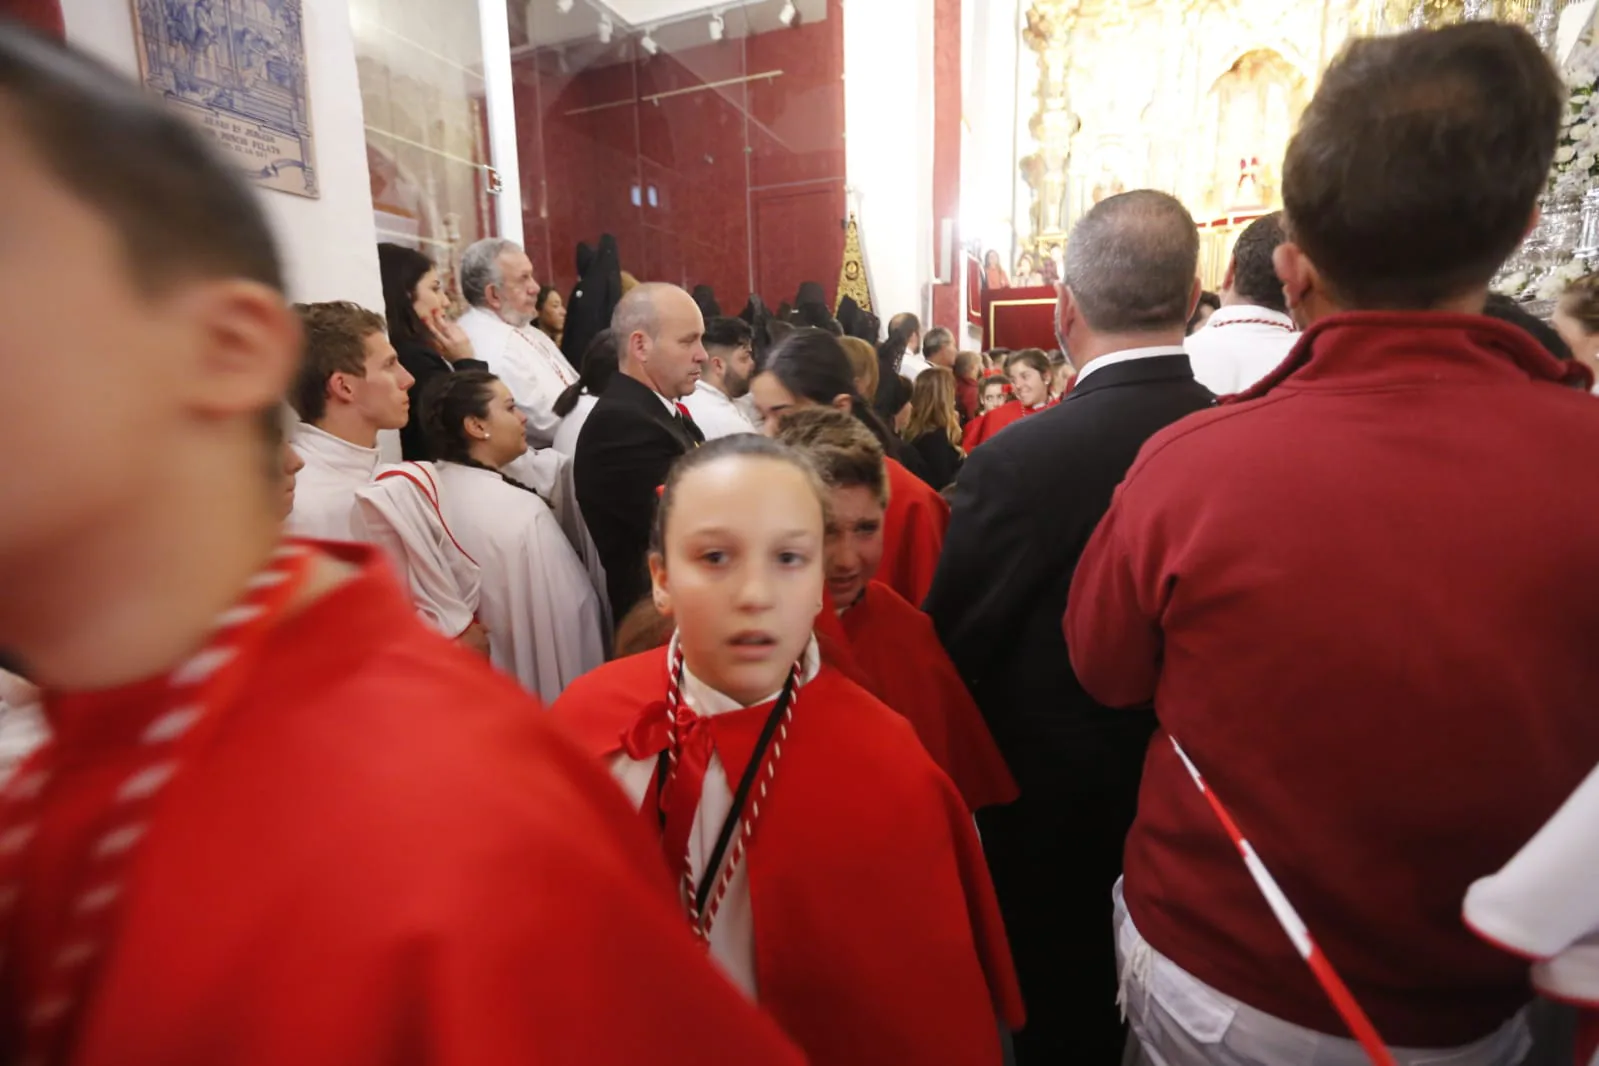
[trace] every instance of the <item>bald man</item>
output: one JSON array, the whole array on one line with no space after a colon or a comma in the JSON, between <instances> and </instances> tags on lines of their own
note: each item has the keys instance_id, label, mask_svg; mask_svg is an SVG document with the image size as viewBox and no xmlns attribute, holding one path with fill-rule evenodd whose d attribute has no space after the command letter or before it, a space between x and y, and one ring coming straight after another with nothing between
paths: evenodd
<instances>
[{"instance_id":1,"label":"bald man","mask_svg":"<svg viewBox=\"0 0 1599 1066\"><path fill-rule=\"evenodd\" d=\"M704 323L700 310L688 293L671 284L645 283L631 290L619 303L610 322L619 346L619 372L584 424L576 446L574 473L578 501L605 568L613 618L621 619L650 589L645 560L658 489L675 459L705 440L680 401L694 392L708 357L703 345Z\"/></svg>"}]
</instances>

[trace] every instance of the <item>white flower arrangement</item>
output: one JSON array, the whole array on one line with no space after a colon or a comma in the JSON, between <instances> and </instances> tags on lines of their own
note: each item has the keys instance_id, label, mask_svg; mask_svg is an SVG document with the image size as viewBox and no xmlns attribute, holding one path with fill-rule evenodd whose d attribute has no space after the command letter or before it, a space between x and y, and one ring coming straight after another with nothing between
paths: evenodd
<instances>
[{"instance_id":1,"label":"white flower arrangement","mask_svg":"<svg viewBox=\"0 0 1599 1066\"><path fill-rule=\"evenodd\" d=\"M1599 39L1583 43L1572 57L1565 71L1569 94L1553 164L1546 189L1545 205L1578 200L1599 178L1599 91ZM1586 272L1581 263L1574 260L1547 271L1537 268L1513 270L1497 279L1495 289L1520 300L1548 300L1557 298L1566 285Z\"/></svg>"}]
</instances>

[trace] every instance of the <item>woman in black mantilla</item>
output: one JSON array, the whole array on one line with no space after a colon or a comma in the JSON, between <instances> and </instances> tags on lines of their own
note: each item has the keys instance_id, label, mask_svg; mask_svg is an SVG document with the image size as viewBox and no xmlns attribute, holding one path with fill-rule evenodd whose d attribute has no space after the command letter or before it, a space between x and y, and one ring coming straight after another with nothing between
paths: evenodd
<instances>
[{"instance_id":1,"label":"woman in black mantilla","mask_svg":"<svg viewBox=\"0 0 1599 1066\"><path fill-rule=\"evenodd\" d=\"M434 263L423 253L394 243L379 243L378 250L388 332L401 363L415 380L409 391L411 416L401 433L402 454L407 461L427 457L421 426L422 399L426 385L437 376L459 370L487 370L486 364L476 359L469 339L448 313L449 307L442 276Z\"/></svg>"}]
</instances>

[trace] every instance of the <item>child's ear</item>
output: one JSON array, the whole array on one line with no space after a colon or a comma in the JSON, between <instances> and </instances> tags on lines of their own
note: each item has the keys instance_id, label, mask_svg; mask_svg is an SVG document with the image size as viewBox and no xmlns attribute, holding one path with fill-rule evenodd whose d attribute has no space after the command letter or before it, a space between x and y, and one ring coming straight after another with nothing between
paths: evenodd
<instances>
[{"instance_id":1,"label":"child's ear","mask_svg":"<svg viewBox=\"0 0 1599 1066\"><path fill-rule=\"evenodd\" d=\"M668 585L666 568L663 555L652 551L647 559L652 585L652 595L654 606L663 617L672 617L671 597Z\"/></svg>"}]
</instances>

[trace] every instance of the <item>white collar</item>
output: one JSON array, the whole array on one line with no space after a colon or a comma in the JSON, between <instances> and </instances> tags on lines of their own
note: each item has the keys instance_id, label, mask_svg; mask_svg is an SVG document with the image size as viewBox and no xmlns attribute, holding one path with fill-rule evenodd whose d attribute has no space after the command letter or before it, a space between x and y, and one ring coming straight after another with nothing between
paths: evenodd
<instances>
[{"instance_id":1,"label":"white collar","mask_svg":"<svg viewBox=\"0 0 1599 1066\"><path fill-rule=\"evenodd\" d=\"M1269 323L1271 328L1279 325L1297 333L1297 327L1290 316L1272 309L1256 305L1240 304L1224 306L1214 312L1206 324L1206 329L1222 325L1253 320L1264 324Z\"/></svg>"},{"instance_id":2,"label":"white collar","mask_svg":"<svg viewBox=\"0 0 1599 1066\"><path fill-rule=\"evenodd\" d=\"M1079 370L1073 389L1081 387L1082 383L1096 370L1121 363L1142 359L1176 355L1186 356L1186 351L1181 345L1133 348L1107 354L1095 358Z\"/></svg>"},{"instance_id":3,"label":"white collar","mask_svg":"<svg viewBox=\"0 0 1599 1066\"><path fill-rule=\"evenodd\" d=\"M715 400L727 404L732 404L733 402L729 396L722 390L706 381L702 378L696 383L696 390L705 390L706 393Z\"/></svg>"},{"instance_id":4,"label":"white collar","mask_svg":"<svg viewBox=\"0 0 1599 1066\"><path fill-rule=\"evenodd\" d=\"M352 476L359 474L363 480L370 480L380 460L380 450L376 447L368 448L345 440L309 423L301 422L295 427L293 443L296 449L307 462L316 461L318 465Z\"/></svg>"},{"instance_id":5,"label":"white collar","mask_svg":"<svg viewBox=\"0 0 1599 1066\"><path fill-rule=\"evenodd\" d=\"M497 313L487 308L473 306L463 313L459 321L463 323L487 327L494 327L504 331L512 331L516 328L499 317Z\"/></svg>"},{"instance_id":6,"label":"white collar","mask_svg":"<svg viewBox=\"0 0 1599 1066\"><path fill-rule=\"evenodd\" d=\"M714 689L696 677L686 665L683 672L682 693L686 705L699 717L712 717L738 710L745 709L745 705ZM813 635L801 657L801 687L817 677L821 664L818 646ZM669 664L674 660L679 642L675 630L666 652ZM780 690L748 706L757 706L775 700L781 694Z\"/></svg>"},{"instance_id":7,"label":"white collar","mask_svg":"<svg viewBox=\"0 0 1599 1066\"><path fill-rule=\"evenodd\" d=\"M919 352L914 352L907 350L904 355L901 361L902 366L907 362L912 362L920 366L925 369L933 365Z\"/></svg>"}]
</instances>

